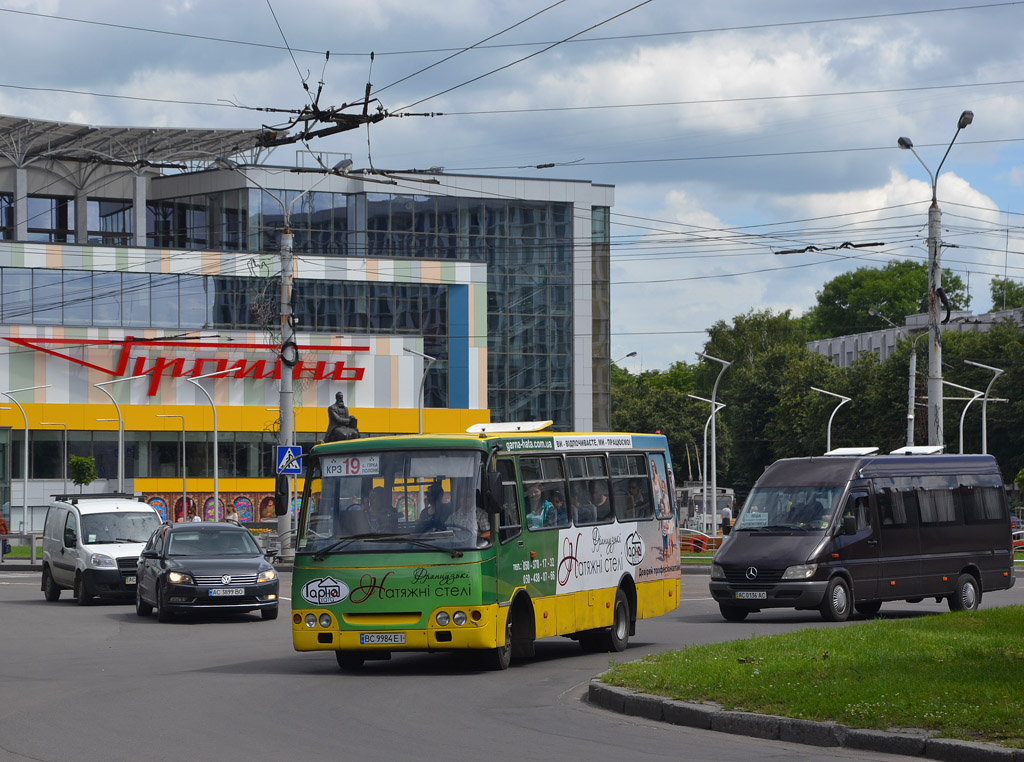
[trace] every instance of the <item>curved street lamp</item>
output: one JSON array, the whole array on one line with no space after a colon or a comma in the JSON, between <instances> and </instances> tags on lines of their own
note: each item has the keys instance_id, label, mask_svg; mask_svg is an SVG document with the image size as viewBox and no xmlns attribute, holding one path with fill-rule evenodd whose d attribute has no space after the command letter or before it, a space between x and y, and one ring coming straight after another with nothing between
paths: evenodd
<instances>
[{"instance_id":1,"label":"curved street lamp","mask_svg":"<svg viewBox=\"0 0 1024 762\"><path fill-rule=\"evenodd\" d=\"M941 287L941 214L937 201L937 183L939 172L960 131L973 122L973 112L965 109L959 118L957 129L935 173L931 172L915 150L911 138L899 137L897 144L900 149L910 150L925 169L931 181L932 195L928 215L928 321L930 337L928 383L928 445L944 445L942 371L939 294Z\"/></svg>"},{"instance_id":2,"label":"curved street lamp","mask_svg":"<svg viewBox=\"0 0 1024 762\"><path fill-rule=\"evenodd\" d=\"M907 421L907 435L906 446L913 447L915 434L914 430L916 403L916 368L917 364L916 345L918 339L927 334L927 330L919 332L915 335L909 333L903 328L897 325L885 315L872 306L868 311L871 316L879 317L912 342L912 348L909 359L909 379Z\"/></svg>"},{"instance_id":3,"label":"curved street lamp","mask_svg":"<svg viewBox=\"0 0 1024 762\"><path fill-rule=\"evenodd\" d=\"M704 427L703 454L704 465L702 467L703 476L702 481L702 531L707 530L707 468L706 468L708 453L708 427L719 410L727 406L723 403L713 402L711 400L688 393L688 397L704 402L712 404L712 411L707 420ZM712 510L712 524L715 522L714 515L717 510L717 492L714 496L714 507Z\"/></svg>"},{"instance_id":4,"label":"curved street lamp","mask_svg":"<svg viewBox=\"0 0 1024 762\"><path fill-rule=\"evenodd\" d=\"M989 393L992 386L996 380L1005 371L987 365L969 360L964 360L965 364L991 371L994 375L985 389L983 401L982 426L982 454L987 454L987 406L989 399Z\"/></svg>"},{"instance_id":5,"label":"curved street lamp","mask_svg":"<svg viewBox=\"0 0 1024 762\"><path fill-rule=\"evenodd\" d=\"M717 459L716 436L716 419L717 391L722 375L732 363L701 352L697 354L700 358L720 363L722 367L716 378L713 388L711 400L712 407L711 428L711 472L712 482L711 489L715 502L715 508L712 513L712 524L713 534L717 532Z\"/></svg>"},{"instance_id":6,"label":"curved street lamp","mask_svg":"<svg viewBox=\"0 0 1024 762\"><path fill-rule=\"evenodd\" d=\"M21 392L50 388L53 385L40 385L36 386L9 390L0 392L14 403L18 408L22 415L24 423L23 476L23 509L22 532L28 532L28 509L27 502L28 488L29 434L27 416L21 404L11 395Z\"/></svg>"},{"instance_id":7,"label":"curved street lamp","mask_svg":"<svg viewBox=\"0 0 1024 762\"><path fill-rule=\"evenodd\" d=\"M218 521L220 512L219 499L218 428L216 406L211 395L198 381L202 379L218 377L231 371L230 367L222 370L186 379L205 395L211 406L213 413L213 477L214 481L213 504L214 521Z\"/></svg>"},{"instance_id":8,"label":"curved street lamp","mask_svg":"<svg viewBox=\"0 0 1024 762\"><path fill-rule=\"evenodd\" d=\"M810 389L820 393L828 395L842 400L835 408L830 416L827 427L827 436L826 453L831 451L831 429L833 420L840 407L847 403L853 399L843 395L824 390L817 387L811 386Z\"/></svg>"},{"instance_id":9,"label":"curved street lamp","mask_svg":"<svg viewBox=\"0 0 1024 762\"><path fill-rule=\"evenodd\" d=\"M430 356L416 350L406 347L403 351L417 356L427 361L423 371L419 388L418 398L419 416L419 433L423 434L423 415L424 401L425 383L429 370L437 360L437 358Z\"/></svg>"}]
</instances>

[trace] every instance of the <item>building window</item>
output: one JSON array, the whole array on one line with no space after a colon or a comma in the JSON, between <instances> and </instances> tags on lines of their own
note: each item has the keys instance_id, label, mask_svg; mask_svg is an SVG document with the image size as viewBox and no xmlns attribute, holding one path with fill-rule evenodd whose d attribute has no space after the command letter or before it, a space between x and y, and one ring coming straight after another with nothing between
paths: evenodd
<instances>
[{"instance_id":1,"label":"building window","mask_svg":"<svg viewBox=\"0 0 1024 762\"><path fill-rule=\"evenodd\" d=\"M117 199L94 199L90 198L87 202L88 243L93 245L116 246L127 246L131 244L133 231L132 214L133 206L131 200Z\"/></svg>"},{"instance_id":2,"label":"building window","mask_svg":"<svg viewBox=\"0 0 1024 762\"><path fill-rule=\"evenodd\" d=\"M33 242L64 243L74 240L73 226L74 214L74 199L66 197L30 195L27 200L28 228L28 240Z\"/></svg>"},{"instance_id":3,"label":"building window","mask_svg":"<svg viewBox=\"0 0 1024 762\"><path fill-rule=\"evenodd\" d=\"M0 193L0 240L13 240L14 236L14 215L15 211L13 195Z\"/></svg>"}]
</instances>

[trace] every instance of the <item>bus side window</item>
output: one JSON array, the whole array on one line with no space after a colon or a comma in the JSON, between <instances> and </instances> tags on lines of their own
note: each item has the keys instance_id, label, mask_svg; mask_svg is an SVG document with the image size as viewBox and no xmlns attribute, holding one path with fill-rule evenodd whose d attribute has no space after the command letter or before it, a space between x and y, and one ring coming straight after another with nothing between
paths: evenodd
<instances>
[{"instance_id":1,"label":"bus side window","mask_svg":"<svg viewBox=\"0 0 1024 762\"><path fill-rule=\"evenodd\" d=\"M496 467L502 479L503 484L502 493L502 510L498 517L499 521L499 541L503 544L520 535L522 531L522 523L516 481L514 465L511 459L503 458L497 460Z\"/></svg>"}]
</instances>

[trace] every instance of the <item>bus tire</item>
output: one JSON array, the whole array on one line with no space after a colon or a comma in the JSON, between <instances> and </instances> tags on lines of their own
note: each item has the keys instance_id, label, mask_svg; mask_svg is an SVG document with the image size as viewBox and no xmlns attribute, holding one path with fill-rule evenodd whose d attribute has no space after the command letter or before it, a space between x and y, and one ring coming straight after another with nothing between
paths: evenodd
<instances>
[{"instance_id":1,"label":"bus tire","mask_svg":"<svg viewBox=\"0 0 1024 762\"><path fill-rule=\"evenodd\" d=\"M619 589L616 593L613 614L613 623L605 635L607 650L613 652L621 652L627 648L630 631L631 615L628 598L623 590Z\"/></svg>"},{"instance_id":2,"label":"bus tire","mask_svg":"<svg viewBox=\"0 0 1024 762\"><path fill-rule=\"evenodd\" d=\"M973 575L965 573L958 577L953 593L948 600L948 604L951 611L974 611L978 609L981 599L981 593L977 581Z\"/></svg>"},{"instance_id":3,"label":"bus tire","mask_svg":"<svg viewBox=\"0 0 1024 762\"><path fill-rule=\"evenodd\" d=\"M832 577L829 582L823 599L819 607L823 620L832 622L842 622L847 620L850 616L852 596L849 584L841 577Z\"/></svg>"},{"instance_id":4,"label":"bus tire","mask_svg":"<svg viewBox=\"0 0 1024 762\"><path fill-rule=\"evenodd\" d=\"M79 606L85 606L90 604L92 596L86 591L84 579L84 575L78 574L75 581L74 593Z\"/></svg>"},{"instance_id":5,"label":"bus tire","mask_svg":"<svg viewBox=\"0 0 1024 762\"><path fill-rule=\"evenodd\" d=\"M50 571L49 567L44 567L43 574L42 585L45 599L50 602L57 601L61 594L61 588L55 582Z\"/></svg>"},{"instance_id":6,"label":"bus tire","mask_svg":"<svg viewBox=\"0 0 1024 762\"><path fill-rule=\"evenodd\" d=\"M497 671L507 670L511 663L513 646L514 632L512 611L508 611L505 632L505 644L492 649L489 655L490 667Z\"/></svg>"},{"instance_id":7,"label":"bus tire","mask_svg":"<svg viewBox=\"0 0 1024 762\"><path fill-rule=\"evenodd\" d=\"M360 652L339 650L335 652L337 663L340 669L344 671L354 671L359 670L363 665L364 661L364 657Z\"/></svg>"},{"instance_id":8,"label":"bus tire","mask_svg":"<svg viewBox=\"0 0 1024 762\"><path fill-rule=\"evenodd\" d=\"M866 617L873 617L878 613L883 602L879 600L872 600L870 601L863 601L855 604L854 608L859 613Z\"/></svg>"},{"instance_id":9,"label":"bus tire","mask_svg":"<svg viewBox=\"0 0 1024 762\"><path fill-rule=\"evenodd\" d=\"M719 604L721 614L723 618L730 622L741 622L745 620L749 612L748 610L738 607L722 603Z\"/></svg>"}]
</instances>

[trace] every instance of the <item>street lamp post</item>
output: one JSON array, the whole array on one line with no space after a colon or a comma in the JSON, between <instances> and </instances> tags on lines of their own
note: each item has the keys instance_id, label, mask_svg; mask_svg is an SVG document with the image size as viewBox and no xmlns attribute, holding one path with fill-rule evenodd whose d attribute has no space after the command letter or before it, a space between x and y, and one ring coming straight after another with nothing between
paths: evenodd
<instances>
[{"instance_id":1,"label":"street lamp post","mask_svg":"<svg viewBox=\"0 0 1024 762\"><path fill-rule=\"evenodd\" d=\"M215 372L186 379L204 393L210 404L213 412L213 476L214 482L213 505L214 521L219 520L219 476L218 453L219 446L218 437L217 410L212 397L202 385L197 382L201 379L217 377L229 372L231 369L223 369Z\"/></svg>"},{"instance_id":2,"label":"street lamp post","mask_svg":"<svg viewBox=\"0 0 1024 762\"><path fill-rule=\"evenodd\" d=\"M702 482L702 531L707 528L707 474L708 440L708 427L719 410L727 406L723 403L717 403L705 398L690 394L687 394L688 397L712 404L712 411L705 424L704 431L703 449ZM712 524L714 524L714 508L712 511ZM717 493L715 496L715 504L717 507Z\"/></svg>"},{"instance_id":3,"label":"street lamp post","mask_svg":"<svg viewBox=\"0 0 1024 762\"><path fill-rule=\"evenodd\" d=\"M429 370L436 361L436 358L410 348L405 348L404 351L422 358L428 362L423 371L419 388L418 398L419 416L419 433L423 434L423 413L424 403L425 383Z\"/></svg>"},{"instance_id":4,"label":"street lamp post","mask_svg":"<svg viewBox=\"0 0 1024 762\"><path fill-rule=\"evenodd\" d=\"M28 532L28 513L27 500L28 490L29 434L27 416L22 406L12 395L19 392L39 390L49 388L53 385L41 385L30 387L22 388L0 392L14 403L18 408L22 415L24 423L23 462L23 509L22 532Z\"/></svg>"},{"instance_id":5,"label":"street lamp post","mask_svg":"<svg viewBox=\"0 0 1024 762\"><path fill-rule=\"evenodd\" d=\"M928 445L944 445L941 341L939 313L939 293L941 286L941 214L937 201L937 180L942 166L960 131L973 122L973 112L965 109L959 118L957 129L934 175L914 149L912 140L903 136L898 139L898 148L911 150L929 175L932 189L932 196L928 216L928 306L930 343L929 349L928 402Z\"/></svg>"},{"instance_id":6,"label":"street lamp post","mask_svg":"<svg viewBox=\"0 0 1024 762\"><path fill-rule=\"evenodd\" d=\"M118 404L114 397L105 387L112 384L136 379L144 377L146 374L134 375L136 376L114 379L109 381L92 384L105 394L111 401L114 405L117 413L118 429L118 493L124 493L124 433L123 418Z\"/></svg>"},{"instance_id":7,"label":"street lamp post","mask_svg":"<svg viewBox=\"0 0 1024 762\"><path fill-rule=\"evenodd\" d=\"M963 431L964 422L967 411L972 403L986 394L980 391L948 381L944 380L942 384L971 393L972 397L970 399L964 398L946 398L950 400L965 400L966 403L960 417L959 428L959 454L964 454Z\"/></svg>"},{"instance_id":8,"label":"street lamp post","mask_svg":"<svg viewBox=\"0 0 1024 762\"><path fill-rule=\"evenodd\" d=\"M827 436L826 453L831 451L831 429L833 418L840 407L853 399L842 395L825 390L812 386L810 388L815 391L840 399L840 403L836 406L829 418L827 429Z\"/></svg>"},{"instance_id":9,"label":"street lamp post","mask_svg":"<svg viewBox=\"0 0 1024 762\"><path fill-rule=\"evenodd\" d=\"M717 458L716 435L716 407L717 391L720 380L726 370L732 363L701 352L698 357L720 363L722 367L714 383L711 401L712 406L711 429L711 476L712 480L711 489L713 496L712 527L714 535L717 531Z\"/></svg>"},{"instance_id":10,"label":"street lamp post","mask_svg":"<svg viewBox=\"0 0 1024 762\"><path fill-rule=\"evenodd\" d=\"M185 417L181 414L157 414L157 417L164 418L178 418L181 422L182 432L181 445L182 467L183 489L183 506L182 517L186 520L188 511L187 500L187 485L186 462ZM169 511L168 520L173 523L172 511Z\"/></svg>"},{"instance_id":11,"label":"street lamp post","mask_svg":"<svg viewBox=\"0 0 1024 762\"><path fill-rule=\"evenodd\" d=\"M632 358L637 356L637 351L632 351L612 362L616 364L621 361L627 359Z\"/></svg>"},{"instance_id":12,"label":"street lamp post","mask_svg":"<svg viewBox=\"0 0 1024 762\"><path fill-rule=\"evenodd\" d=\"M63 484L63 494L67 495L67 467L68 463L67 448L67 440L68 436L67 423L57 422L40 422L40 425L47 426L59 426L63 427L63 468L62 472Z\"/></svg>"},{"instance_id":13,"label":"street lamp post","mask_svg":"<svg viewBox=\"0 0 1024 762\"><path fill-rule=\"evenodd\" d=\"M873 316L879 317L889 324L906 338L911 340L912 344L909 360L908 408L907 413L907 434L906 445L910 447L914 446L915 433L914 429L916 406L916 367L917 363L916 346L917 340L928 333L927 331L920 332L915 335L911 335L902 328L894 323L886 316L873 307L868 309L868 313Z\"/></svg>"},{"instance_id":14,"label":"street lamp post","mask_svg":"<svg viewBox=\"0 0 1024 762\"><path fill-rule=\"evenodd\" d=\"M989 399L989 393L992 386L996 380L1005 371L984 364L968 360L964 360L966 364L993 372L993 377L985 389L983 401L982 428L982 454L987 454L987 406Z\"/></svg>"}]
</instances>

